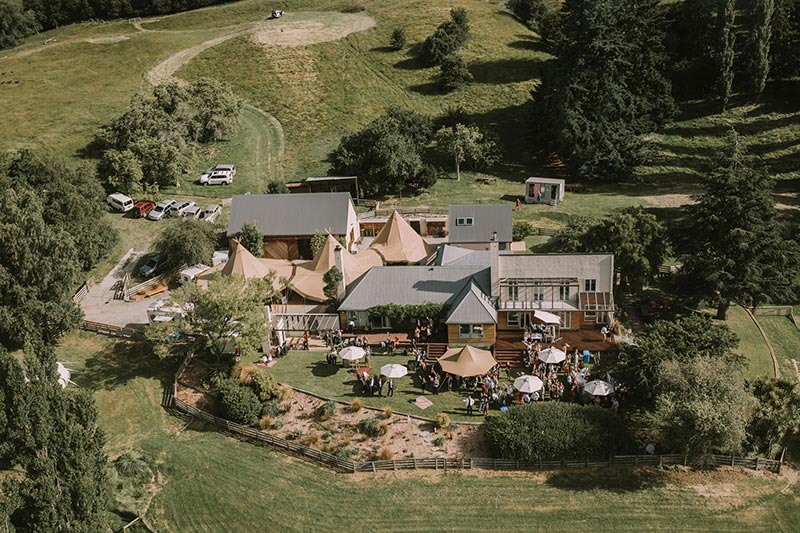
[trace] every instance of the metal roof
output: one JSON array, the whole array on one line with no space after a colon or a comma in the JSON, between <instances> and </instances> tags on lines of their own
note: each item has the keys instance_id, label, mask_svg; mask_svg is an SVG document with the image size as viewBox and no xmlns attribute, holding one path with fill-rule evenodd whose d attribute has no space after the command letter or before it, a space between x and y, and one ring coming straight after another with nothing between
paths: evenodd
<instances>
[{"instance_id":1,"label":"metal roof","mask_svg":"<svg viewBox=\"0 0 800 533\"><path fill-rule=\"evenodd\" d=\"M303 181L308 182L318 182L335 181L339 181L356 180L358 176L326 176L324 177L308 177Z\"/></svg>"},{"instance_id":2,"label":"metal roof","mask_svg":"<svg viewBox=\"0 0 800 533\"><path fill-rule=\"evenodd\" d=\"M473 204L471 205L450 205L448 213L448 243L467 243L488 242L492 241L492 233L497 232L496 242L512 242L512 206L508 204ZM462 218L472 218L472 225L458 225L457 221Z\"/></svg>"},{"instance_id":3,"label":"metal roof","mask_svg":"<svg viewBox=\"0 0 800 533\"><path fill-rule=\"evenodd\" d=\"M452 304L452 308L445 322L448 324L485 324L497 322L497 313L489 298L471 278L465 285Z\"/></svg>"},{"instance_id":4,"label":"metal roof","mask_svg":"<svg viewBox=\"0 0 800 533\"><path fill-rule=\"evenodd\" d=\"M374 306L392 303L403 305L418 305L428 303L451 303L472 278L481 290L488 291L491 282L489 269L484 267L445 267L423 266L385 266L372 268L358 281L352 286L339 308L340 311L362 311Z\"/></svg>"},{"instance_id":5,"label":"metal roof","mask_svg":"<svg viewBox=\"0 0 800 533\"><path fill-rule=\"evenodd\" d=\"M350 206L354 210L350 194L346 192L339 193L311 193L238 195L233 197L229 220L227 235L232 237L238 234L245 223L256 221L261 227L265 236L272 236L276 237L309 236L316 232L323 233L328 231L335 235L347 235L348 215Z\"/></svg>"},{"instance_id":6,"label":"metal roof","mask_svg":"<svg viewBox=\"0 0 800 533\"><path fill-rule=\"evenodd\" d=\"M555 178L534 177L530 177L526 179L525 183L536 183L557 184L565 184L565 179Z\"/></svg>"},{"instance_id":7,"label":"metal roof","mask_svg":"<svg viewBox=\"0 0 800 533\"><path fill-rule=\"evenodd\" d=\"M482 266L486 267L490 266L491 258L489 250L473 250L448 244L443 244L438 247L434 265L441 266L447 265L452 266Z\"/></svg>"}]
</instances>

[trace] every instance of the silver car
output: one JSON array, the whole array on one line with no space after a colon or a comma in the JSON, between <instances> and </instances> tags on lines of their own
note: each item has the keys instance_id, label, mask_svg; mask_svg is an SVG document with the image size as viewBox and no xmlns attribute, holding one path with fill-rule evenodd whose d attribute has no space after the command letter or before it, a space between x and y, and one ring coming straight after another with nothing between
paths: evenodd
<instances>
[{"instance_id":1,"label":"silver car","mask_svg":"<svg viewBox=\"0 0 800 533\"><path fill-rule=\"evenodd\" d=\"M207 222L212 223L217 219L221 212L221 206L216 204L212 204L207 206L204 212L203 211L202 219Z\"/></svg>"},{"instance_id":2,"label":"silver car","mask_svg":"<svg viewBox=\"0 0 800 533\"><path fill-rule=\"evenodd\" d=\"M177 205L177 201L170 199L165 199L160 202L148 213L147 218L151 220L160 220L168 215L172 211L174 210Z\"/></svg>"}]
</instances>

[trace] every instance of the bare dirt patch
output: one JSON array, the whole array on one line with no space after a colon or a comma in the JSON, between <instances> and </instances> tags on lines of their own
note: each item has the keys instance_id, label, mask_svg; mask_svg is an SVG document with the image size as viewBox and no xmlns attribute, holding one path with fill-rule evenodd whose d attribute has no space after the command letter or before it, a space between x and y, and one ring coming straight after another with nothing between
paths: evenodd
<instances>
[{"instance_id":1,"label":"bare dirt patch","mask_svg":"<svg viewBox=\"0 0 800 533\"><path fill-rule=\"evenodd\" d=\"M375 26L375 20L363 13L349 14L333 12L317 13L307 12L287 15L283 18L265 23L264 27L255 33L254 38L256 43L267 46L302 46L338 40L352 33L365 31Z\"/></svg>"},{"instance_id":2,"label":"bare dirt patch","mask_svg":"<svg viewBox=\"0 0 800 533\"><path fill-rule=\"evenodd\" d=\"M97 38L90 38L85 41L94 44L112 44L128 40L131 38L123 34L117 36L113 36Z\"/></svg>"},{"instance_id":3,"label":"bare dirt patch","mask_svg":"<svg viewBox=\"0 0 800 533\"><path fill-rule=\"evenodd\" d=\"M655 207L667 208L678 207L685 205L694 203L694 201L689 194L661 194L663 195L643 196L641 197L646 203Z\"/></svg>"}]
</instances>

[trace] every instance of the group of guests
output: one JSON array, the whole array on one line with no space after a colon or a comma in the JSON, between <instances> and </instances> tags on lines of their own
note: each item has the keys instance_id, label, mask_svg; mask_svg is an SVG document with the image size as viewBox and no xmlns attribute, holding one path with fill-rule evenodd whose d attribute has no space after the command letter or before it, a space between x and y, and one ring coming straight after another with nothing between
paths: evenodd
<instances>
[{"instance_id":1,"label":"group of guests","mask_svg":"<svg viewBox=\"0 0 800 533\"><path fill-rule=\"evenodd\" d=\"M361 385L361 392L363 396L374 396L383 397L383 390L385 385L387 388L387 397L392 397L396 388L394 379L376 374L371 375L366 371L362 371L356 370L356 375Z\"/></svg>"}]
</instances>

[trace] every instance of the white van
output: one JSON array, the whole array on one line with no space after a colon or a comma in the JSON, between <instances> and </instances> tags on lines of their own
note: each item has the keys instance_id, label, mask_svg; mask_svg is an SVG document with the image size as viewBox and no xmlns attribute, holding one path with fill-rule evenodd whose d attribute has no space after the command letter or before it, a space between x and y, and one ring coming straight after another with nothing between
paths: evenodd
<instances>
[{"instance_id":1,"label":"white van","mask_svg":"<svg viewBox=\"0 0 800 533\"><path fill-rule=\"evenodd\" d=\"M203 272L209 268L211 268L206 265L202 264L198 264L191 267L185 269L180 272L179 283L182 285L194 282L197 275Z\"/></svg>"},{"instance_id":2,"label":"white van","mask_svg":"<svg viewBox=\"0 0 800 533\"><path fill-rule=\"evenodd\" d=\"M123 212L127 212L133 209L134 205L134 201L129 197L121 193L116 193L108 195L107 200L107 204L114 210Z\"/></svg>"}]
</instances>

